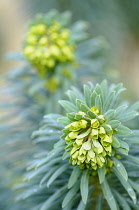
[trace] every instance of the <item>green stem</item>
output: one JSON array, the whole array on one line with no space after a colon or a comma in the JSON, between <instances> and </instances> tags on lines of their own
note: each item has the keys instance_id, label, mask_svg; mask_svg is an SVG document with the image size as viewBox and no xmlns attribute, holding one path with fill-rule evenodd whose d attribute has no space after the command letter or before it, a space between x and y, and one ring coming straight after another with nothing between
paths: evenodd
<instances>
[{"instance_id":1,"label":"green stem","mask_svg":"<svg viewBox=\"0 0 139 210\"><path fill-rule=\"evenodd\" d=\"M92 192L90 198L91 199L93 199L93 201L90 205L89 208L90 210L93 209L95 210L96 209L97 199L100 194L103 194L100 183L99 184L99 180L98 176L90 176L89 183L90 186L94 186L95 188ZM108 210L108 208L106 204L104 203L102 207L103 210Z\"/></svg>"}]
</instances>

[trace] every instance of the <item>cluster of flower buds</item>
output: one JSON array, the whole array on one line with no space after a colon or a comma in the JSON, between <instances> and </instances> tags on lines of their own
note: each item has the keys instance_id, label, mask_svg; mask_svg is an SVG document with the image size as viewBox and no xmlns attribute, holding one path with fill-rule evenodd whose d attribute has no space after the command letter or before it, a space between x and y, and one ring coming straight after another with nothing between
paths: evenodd
<instances>
[{"instance_id":1,"label":"cluster of flower buds","mask_svg":"<svg viewBox=\"0 0 139 210\"><path fill-rule=\"evenodd\" d=\"M67 30L69 29L63 27L60 22L55 22L57 21L48 24L44 22L35 23L31 26L29 31L27 34L23 51L24 56L31 62L31 64L37 68L40 75L40 76L44 77L48 72L49 69L51 74L55 67L58 63L73 63L74 61L74 52L75 48L70 38L70 30Z\"/></svg>"},{"instance_id":2,"label":"cluster of flower buds","mask_svg":"<svg viewBox=\"0 0 139 210\"><path fill-rule=\"evenodd\" d=\"M95 114L96 114L96 118L92 119L87 115L83 112L80 112L75 115L75 121L65 127L63 131L65 140L68 145L65 149L68 149L71 157L70 158L71 163L72 161L72 165L77 165L82 169L89 168L87 169L93 170L91 169L97 170L97 168L101 168L105 165L108 167L112 167L113 163L110 159L109 156L111 156L113 151L112 146L113 138L114 138L113 134L116 133L116 130L112 128L109 124L106 124L105 120L103 115L99 115L99 111L97 107L93 107L89 110Z\"/></svg>"}]
</instances>

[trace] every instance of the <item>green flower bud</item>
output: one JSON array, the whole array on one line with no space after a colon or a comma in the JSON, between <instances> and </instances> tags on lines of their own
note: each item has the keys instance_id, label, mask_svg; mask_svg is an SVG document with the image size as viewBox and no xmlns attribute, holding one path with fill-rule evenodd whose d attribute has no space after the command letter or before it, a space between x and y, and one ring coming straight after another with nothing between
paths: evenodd
<instances>
[{"instance_id":1,"label":"green flower bud","mask_svg":"<svg viewBox=\"0 0 139 210\"><path fill-rule=\"evenodd\" d=\"M35 49L35 48L31 46L27 46L26 48L25 46L23 53L25 56L29 56L30 54L34 53Z\"/></svg>"},{"instance_id":2,"label":"green flower bud","mask_svg":"<svg viewBox=\"0 0 139 210\"><path fill-rule=\"evenodd\" d=\"M108 146L111 145L112 141L112 137L107 135L105 135L104 139L101 140L101 142L104 146Z\"/></svg>"},{"instance_id":3,"label":"green flower bud","mask_svg":"<svg viewBox=\"0 0 139 210\"><path fill-rule=\"evenodd\" d=\"M80 163L83 163L85 161L86 157L86 156L82 154L83 155L78 156L78 161L79 159Z\"/></svg>"},{"instance_id":4,"label":"green flower bud","mask_svg":"<svg viewBox=\"0 0 139 210\"><path fill-rule=\"evenodd\" d=\"M84 142L82 146L82 148L86 150L90 150L91 148L91 142L89 141L85 142Z\"/></svg>"},{"instance_id":5,"label":"green flower bud","mask_svg":"<svg viewBox=\"0 0 139 210\"><path fill-rule=\"evenodd\" d=\"M92 107L91 110L93 113L98 114L99 114L99 109L96 107Z\"/></svg>"},{"instance_id":6,"label":"green flower bud","mask_svg":"<svg viewBox=\"0 0 139 210\"><path fill-rule=\"evenodd\" d=\"M81 147L79 151L79 155L83 155L82 154L86 155L87 151Z\"/></svg>"},{"instance_id":7,"label":"green flower bud","mask_svg":"<svg viewBox=\"0 0 139 210\"><path fill-rule=\"evenodd\" d=\"M79 127L82 128L86 128L87 126L87 121L85 120L80 120L79 123Z\"/></svg>"},{"instance_id":8,"label":"green flower bud","mask_svg":"<svg viewBox=\"0 0 139 210\"><path fill-rule=\"evenodd\" d=\"M41 35L45 34L47 26L46 28L46 25L42 24L37 25L35 28L35 26L31 28L31 32L34 33Z\"/></svg>"},{"instance_id":9,"label":"green flower bud","mask_svg":"<svg viewBox=\"0 0 139 210\"><path fill-rule=\"evenodd\" d=\"M68 29L64 29L61 33L60 35L62 39L66 39L67 40L68 39L70 35L70 31Z\"/></svg>"},{"instance_id":10,"label":"green flower bud","mask_svg":"<svg viewBox=\"0 0 139 210\"><path fill-rule=\"evenodd\" d=\"M63 50L64 45L65 47L65 41L61 39L57 39L56 44L57 45L61 48L62 52ZM63 56L63 53L62 54Z\"/></svg>"},{"instance_id":11,"label":"green flower bud","mask_svg":"<svg viewBox=\"0 0 139 210\"><path fill-rule=\"evenodd\" d=\"M111 145L110 145L106 147L105 145L105 149L108 155L111 156L112 150L112 149Z\"/></svg>"},{"instance_id":12,"label":"green flower bud","mask_svg":"<svg viewBox=\"0 0 139 210\"><path fill-rule=\"evenodd\" d=\"M102 163L102 159L98 156L95 158L97 159L97 163L99 167L103 167L104 163L103 161Z\"/></svg>"},{"instance_id":13,"label":"green flower bud","mask_svg":"<svg viewBox=\"0 0 139 210\"><path fill-rule=\"evenodd\" d=\"M103 147L101 145L98 147L94 147L94 152L97 154L103 154Z\"/></svg>"},{"instance_id":14,"label":"green flower bud","mask_svg":"<svg viewBox=\"0 0 139 210\"><path fill-rule=\"evenodd\" d=\"M71 159L72 165L76 165L77 164L77 160L75 159L76 160Z\"/></svg>"},{"instance_id":15,"label":"green flower bud","mask_svg":"<svg viewBox=\"0 0 139 210\"><path fill-rule=\"evenodd\" d=\"M92 129L91 135L94 139L98 139L98 129Z\"/></svg>"},{"instance_id":16,"label":"green flower bud","mask_svg":"<svg viewBox=\"0 0 139 210\"><path fill-rule=\"evenodd\" d=\"M107 167L111 167L110 168L114 165L113 161L111 161L108 157L107 162Z\"/></svg>"},{"instance_id":17,"label":"green flower bud","mask_svg":"<svg viewBox=\"0 0 139 210\"><path fill-rule=\"evenodd\" d=\"M76 139L76 141L75 141L78 146L82 145L82 143L84 139L83 138L81 139Z\"/></svg>"},{"instance_id":18,"label":"green flower bud","mask_svg":"<svg viewBox=\"0 0 139 210\"><path fill-rule=\"evenodd\" d=\"M111 126L108 124L107 125L108 129L109 127L109 132L107 133L112 134L113 134L113 130Z\"/></svg>"},{"instance_id":19,"label":"green flower bud","mask_svg":"<svg viewBox=\"0 0 139 210\"><path fill-rule=\"evenodd\" d=\"M56 32L61 28L61 26L59 22L55 22L54 21L53 26L51 26L49 30L51 31L49 32L53 32L51 33Z\"/></svg>"},{"instance_id":20,"label":"green flower bud","mask_svg":"<svg viewBox=\"0 0 139 210\"><path fill-rule=\"evenodd\" d=\"M79 152L80 151L76 151L72 156L73 159L77 159Z\"/></svg>"},{"instance_id":21,"label":"green flower bud","mask_svg":"<svg viewBox=\"0 0 139 210\"><path fill-rule=\"evenodd\" d=\"M54 57L58 58L60 54L60 49L55 45L51 45L53 46L50 46L49 50L51 55L56 56Z\"/></svg>"},{"instance_id":22,"label":"green flower bud","mask_svg":"<svg viewBox=\"0 0 139 210\"><path fill-rule=\"evenodd\" d=\"M69 130L71 131L75 131L79 129L80 129L79 124L80 123L76 121L76 122L71 123L69 126Z\"/></svg>"},{"instance_id":23,"label":"green flower bud","mask_svg":"<svg viewBox=\"0 0 139 210\"><path fill-rule=\"evenodd\" d=\"M86 113L84 112L78 112L77 115L86 115Z\"/></svg>"},{"instance_id":24,"label":"green flower bud","mask_svg":"<svg viewBox=\"0 0 139 210\"><path fill-rule=\"evenodd\" d=\"M36 44L37 40L37 37L33 35L29 35L27 38L27 40L26 40L28 44L32 45Z\"/></svg>"},{"instance_id":25,"label":"green flower bud","mask_svg":"<svg viewBox=\"0 0 139 210\"><path fill-rule=\"evenodd\" d=\"M71 155L75 153L76 150L77 152L78 148L77 146L76 146L72 148L70 152Z\"/></svg>"},{"instance_id":26,"label":"green flower bud","mask_svg":"<svg viewBox=\"0 0 139 210\"><path fill-rule=\"evenodd\" d=\"M71 140L67 135L65 138L67 144L68 144L72 141Z\"/></svg>"},{"instance_id":27,"label":"green flower bud","mask_svg":"<svg viewBox=\"0 0 139 210\"><path fill-rule=\"evenodd\" d=\"M98 127L99 125L99 121L96 119L92 119L91 122L91 127Z\"/></svg>"},{"instance_id":28,"label":"green flower bud","mask_svg":"<svg viewBox=\"0 0 139 210\"><path fill-rule=\"evenodd\" d=\"M78 135L78 132L70 132L68 136L69 136L70 139L76 139Z\"/></svg>"},{"instance_id":29,"label":"green flower bud","mask_svg":"<svg viewBox=\"0 0 139 210\"><path fill-rule=\"evenodd\" d=\"M48 42L48 38L44 36L45 37L40 38L39 43L41 46L47 46Z\"/></svg>"},{"instance_id":30,"label":"green flower bud","mask_svg":"<svg viewBox=\"0 0 139 210\"><path fill-rule=\"evenodd\" d=\"M88 151L88 155L92 158L96 157L95 156L95 154L93 150L93 149L91 149Z\"/></svg>"},{"instance_id":31,"label":"green flower bud","mask_svg":"<svg viewBox=\"0 0 139 210\"><path fill-rule=\"evenodd\" d=\"M100 127L99 132L99 134L100 138L104 138L106 134L106 132L104 128L102 127Z\"/></svg>"}]
</instances>

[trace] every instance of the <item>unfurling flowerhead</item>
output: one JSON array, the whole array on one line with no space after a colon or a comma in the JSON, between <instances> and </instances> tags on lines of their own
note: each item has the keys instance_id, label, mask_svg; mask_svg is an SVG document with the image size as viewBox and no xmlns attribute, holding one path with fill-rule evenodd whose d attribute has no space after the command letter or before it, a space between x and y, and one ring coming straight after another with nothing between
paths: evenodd
<instances>
[{"instance_id":1,"label":"unfurling flowerhead","mask_svg":"<svg viewBox=\"0 0 139 210\"><path fill-rule=\"evenodd\" d=\"M83 169L86 168L92 169L96 170L98 167L102 167L108 163L109 156L112 156L112 146L114 129L107 123L103 115L99 115L100 111L97 107L92 107L89 111L88 113L82 112L80 112L76 113L74 117L75 121L74 121L68 125L67 125L63 131L66 142L68 145L68 149L70 146L70 157L71 155L70 161L71 161L73 165L79 165L79 167Z\"/></svg>"},{"instance_id":2,"label":"unfurling flowerhead","mask_svg":"<svg viewBox=\"0 0 139 210\"><path fill-rule=\"evenodd\" d=\"M74 165L78 165L82 169L96 170L100 168L105 167L106 171L114 165L114 159L119 158L119 155L124 154L128 154L129 147L123 140L123 135L128 135L132 132L130 129L122 125L122 120L125 116L121 113L128 107L124 105L116 107L118 95L124 89L121 84L112 87L108 91L106 80L99 85L97 84L95 88L84 85L84 97L75 90L73 91L68 91L68 95L71 101L72 102L64 101L60 101L60 104L68 111L67 118L63 118L59 119L59 122L67 126L63 129L63 134L62 139L66 140L67 147L65 148L70 157L70 162ZM135 112L133 116L134 117L139 114Z\"/></svg>"}]
</instances>

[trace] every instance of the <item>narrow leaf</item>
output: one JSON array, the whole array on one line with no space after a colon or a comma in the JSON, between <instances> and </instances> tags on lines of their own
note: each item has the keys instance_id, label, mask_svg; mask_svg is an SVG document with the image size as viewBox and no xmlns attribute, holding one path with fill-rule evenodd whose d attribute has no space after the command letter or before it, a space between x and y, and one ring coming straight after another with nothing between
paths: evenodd
<instances>
[{"instance_id":1,"label":"narrow leaf","mask_svg":"<svg viewBox=\"0 0 139 210\"><path fill-rule=\"evenodd\" d=\"M114 191L115 196L123 210L131 210L131 209L127 202L125 198L115 190Z\"/></svg>"},{"instance_id":2,"label":"narrow leaf","mask_svg":"<svg viewBox=\"0 0 139 210\"><path fill-rule=\"evenodd\" d=\"M102 92L101 87L99 84L96 84L95 91L97 94L98 95L102 96Z\"/></svg>"},{"instance_id":3,"label":"narrow leaf","mask_svg":"<svg viewBox=\"0 0 139 210\"><path fill-rule=\"evenodd\" d=\"M78 167L74 167L74 168L69 179L68 186L69 189L75 184L78 179L78 178L81 173L81 169L77 166Z\"/></svg>"},{"instance_id":4,"label":"narrow leaf","mask_svg":"<svg viewBox=\"0 0 139 210\"><path fill-rule=\"evenodd\" d=\"M130 185L128 181L126 181L123 177L118 171L116 168L117 167L113 167L112 169L114 173L117 177L125 189L128 193L129 195L132 199L134 203L135 205L136 203L136 195L134 191Z\"/></svg>"},{"instance_id":5,"label":"narrow leaf","mask_svg":"<svg viewBox=\"0 0 139 210\"><path fill-rule=\"evenodd\" d=\"M76 100L78 97L78 96L74 91L70 90L69 91L68 89L67 94L71 102L72 103L76 105Z\"/></svg>"},{"instance_id":6,"label":"narrow leaf","mask_svg":"<svg viewBox=\"0 0 139 210\"><path fill-rule=\"evenodd\" d=\"M93 91L93 93L91 95L91 107L95 106L95 99L97 95L95 91Z\"/></svg>"},{"instance_id":7,"label":"narrow leaf","mask_svg":"<svg viewBox=\"0 0 139 210\"><path fill-rule=\"evenodd\" d=\"M87 203L88 195L88 186L90 171L87 169L86 169L83 174L81 178L80 188L81 192L82 199L85 204Z\"/></svg>"},{"instance_id":8,"label":"narrow leaf","mask_svg":"<svg viewBox=\"0 0 139 210\"><path fill-rule=\"evenodd\" d=\"M51 157L63 151L65 147L65 145L57 148L55 148L48 153L48 157Z\"/></svg>"},{"instance_id":9,"label":"narrow leaf","mask_svg":"<svg viewBox=\"0 0 139 210\"><path fill-rule=\"evenodd\" d=\"M72 112L73 113L68 113L67 115L69 120L74 121L75 119L76 113Z\"/></svg>"},{"instance_id":10,"label":"narrow leaf","mask_svg":"<svg viewBox=\"0 0 139 210\"><path fill-rule=\"evenodd\" d=\"M52 203L53 205L53 202L63 195L63 194L66 190L67 186L65 186L63 187L57 191L51 196L49 196L51 197L47 199L43 204L40 209L40 210L44 210L48 209L51 205Z\"/></svg>"},{"instance_id":11,"label":"narrow leaf","mask_svg":"<svg viewBox=\"0 0 139 210\"><path fill-rule=\"evenodd\" d=\"M97 199L96 208L96 210L102 210L103 202L103 196L101 195L99 195Z\"/></svg>"},{"instance_id":12,"label":"narrow leaf","mask_svg":"<svg viewBox=\"0 0 139 210\"><path fill-rule=\"evenodd\" d=\"M113 161L115 166L119 172L127 182L128 179L128 176L125 168L121 162L117 159L113 157L112 159Z\"/></svg>"},{"instance_id":13,"label":"narrow leaf","mask_svg":"<svg viewBox=\"0 0 139 210\"><path fill-rule=\"evenodd\" d=\"M54 171L58 168L53 167L55 168L51 168L50 171L45 174L45 177L44 175L40 182L40 187L44 182L45 181L49 178L52 173L54 173Z\"/></svg>"},{"instance_id":14,"label":"narrow leaf","mask_svg":"<svg viewBox=\"0 0 139 210\"><path fill-rule=\"evenodd\" d=\"M110 210L118 210L117 207L116 202L113 196L109 186L105 178L102 184L101 184L104 196L108 203L110 208L112 209Z\"/></svg>"},{"instance_id":15,"label":"narrow leaf","mask_svg":"<svg viewBox=\"0 0 139 210\"><path fill-rule=\"evenodd\" d=\"M77 208L77 210L85 210L86 208L86 204L83 204L85 203L81 200Z\"/></svg>"},{"instance_id":16,"label":"narrow leaf","mask_svg":"<svg viewBox=\"0 0 139 210\"><path fill-rule=\"evenodd\" d=\"M115 112L115 118L116 118L121 115L128 106L126 105L122 105L116 109Z\"/></svg>"},{"instance_id":17,"label":"narrow leaf","mask_svg":"<svg viewBox=\"0 0 139 210\"><path fill-rule=\"evenodd\" d=\"M103 106L103 111L104 113L111 108L111 105L115 95L115 92L111 92L106 98Z\"/></svg>"},{"instance_id":18,"label":"narrow leaf","mask_svg":"<svg viewBox=\"0 0 139 210\"><path fill-rule=\"evenodd\" d=\"M103 180L104 182L105 176L105 167L102 167L98 169L98 173L100 184L102 184Z\"/></svg>"},{"instance_id":19,"label":"narrow leaf","mask_svg":"<svg viewBox=\"0 0 139 210\"><path fill-rule=\"evenodd\" d=\"M101 87L102 95L103 101L107 96L108 88L108 84L106 80L103 80L101 84Z\"/></svg>"},{"instance_id":20,"label":"narrow leaf","mask_svg":"<svg viewBox=\"0 0 139 210\"><path fill-rule=\"evenodd\" d=\"M127 158L137 164L139 164L139 158L129 155L125 158Z\"/></svg>"},{"instance_id":21,"label":"narrow leaf","mask_svg":"<svg viewBox=\"0 0 139 210\"><path fill-rule=\"evenodd\" d=\"M62 157L62 160L64 160L70 157L69 152L65 151Z\"/></svg>"},{"instance_id":22,"label":"narrow leaf","mask_svg":"<svg viewBox=\"0 0 139 210\"><path fill-rule=\"evenodd\" d=\"M85 104L84 103L82 100L76 99L76 105L78 108L80 112L81 110L81 104Z\"/></svg>"},{"instance_id":23,"label":"narrow leaf","mask_svg":"<svg viewBox=\"0 0 139 210\"><path fill-rule=\"evenodd\" d=\"M134 119L137 115L138 117L139 113L135 111L131 111L127 113L126 113L123 115L118 117L117 119L122 122L128 121Z\"/></svg>"},{"instance_id":24,"label":"narrow leaf","mask_svg":"<svg viewBox=\"0 0 139 210\"><path fill-rule=\"evenodd\" d=\"M128 154L128 150L121 148L117 148L117 152L118 152L127 156Z\"/></svg>"},{"instance_id":25,"label":"narrow leaf","mask_svg":"<svg viewBox=\"0 0 139 210\"><path fill-rule=\"evenodd\" d=\"M87 116L88 115L93 119L97 118L96 117L96 114L94 113L90 110L87 112Z\"/></svg>"},{"instance_id":26,"label":"narrow leaf","mask_svg":"<svg viewBox=\"0 0 139 210\"><path fill-rule=\"evenodd\" d=\"M86 113L86 115L89 110L90 112L90 108L84 104L81 104L81 108L80 106L81 111Z\"/></svg>"},{"instance_id":27,"label":"narrow leaf","mask_svg":"<svg viewBox=\"0 0 139 210\"><path fill-rule=\"evenodd\" d=\"M129 135L133 132L127 127L122 125L119 125L118 130L119 131L115 134L120 135Z\"/></svg>"},{"instance_id":28,"label":"narrow leaf","mask_svg":"<svg viewBox=\"0 0 139 210\"><path fill-rule=\"evenodd\" d=\"M139 184L135 182L133 182L133 181L129 179L129 182L133 189L138 193L139 193Z\"/></svg>"},{"instance_id":29,"label":"narrow leaf","mask_svg":"<svg viewBox=\"0 0 139 210\"><path fill-rule=\"evenodd\" d=\"M79 189L79 185L80 187L79 182L75 182L77 183L69 190L64 199L62 203L62 208L63 208L70 202L77 192Z\"/></svg>"},{"instance_id":30,"label":"narrow leaf","mask_svg":"<svg viewBox=\"0 0 139 210\"><path fill-rule=\"evenodd\" d=\"M58 118L57 122L63 125L67 125L71 123L72 123L72 121L66 117L60 117L62 118Z\"/></svg>"},{"instance_id":31,"label":"narrow leaf","mask_svg":"<svg viewBox=\"0 0 139 210\"><path fill-rule=\"evenodd\" d=\"M120 147L125 149L129 151L129 145L125 142L121 140L119 140L120 144Z\"/></svg>"},{"instance_id":32,"label":"narrow leaf","mask_svg":"<svg viewBox=\"0 0 139 210\"><path fill-rule=\"evenodd\" d=\"M91 104L91 100L90 95L91 97L91 91L89 87L90 86L84 85L84 95L85 101L88 107L89 106L90 108Z\"/></svg>"},{"instance_id":33,"label":"narrow leaf","mask_svg":"<svg viewBox=\"0 0 139 210\"><path fill-rule=\"evenodd\" d=\"M115 110L113 109L111 109L107 111L104 115L105 120L108 121L109 121L113 118L115 114Z\"/></svg>"},{"instance_id":34,"label":"narrow leaf","mask_svg":"<svg viewBox=\"0 0 139 210\"><path fill-rule=\"evenodd\" d=\"M112 138L113 142L112 140L112 146L115 148L119 148L120 146L119 140L114 136Z\"/></svg>"},{"instance_id":35,"label":"narrow leaf","mask_svg":"<svg viewBox=\"0 0 139 210\"><path fill-rule=\"evenodd\" d=\"M131 110L135 111L139 110L139 101L135 103L129 108L130 112Z\"/></svg>"},{"instance_id":36,"label":"narrow leaf","mask_svg":"<svg viewBox=\"0 0 139 210\"><path fill-rule=\"evenodd\" d=\"M118 120L112 120L108 122L109 126L110 124L112 128L115 129L121 124Z\"/></svg>"},{"instance_id":37,"label":"narrow leaf","mask_svg":"<svg viewBox=\"0 0 139 210\"><path fill-rule=\"evenodd\" d=\"M69 163L64 165L63 165L56 171L55 172L48 181L47 183L47 187L49 187L52 182L57 178L69 167Z\"/></svg>"},{"instance_id":38,"label":"narrow leaf","mask_svg":"<svg viewBox=\"0 0 139 210\"><path fill-rule=\"evenodd\" d=\"M95 99L95 105L99 110L101 114L102 111L102 102L100 96L101 95L97 95Z\"/></svg>"},{"instance_id":39,"label":"narrow leaf","mask_svg":"<svg viewBox=\"0 0 139 210\"><path fill-rule=\"evenodd\" d=\"M68 101L64 100L60 100L59 102L62 106L67 112L78 112L79 111L77 107L75 105Z\"/></svg>"}]
</instances>

